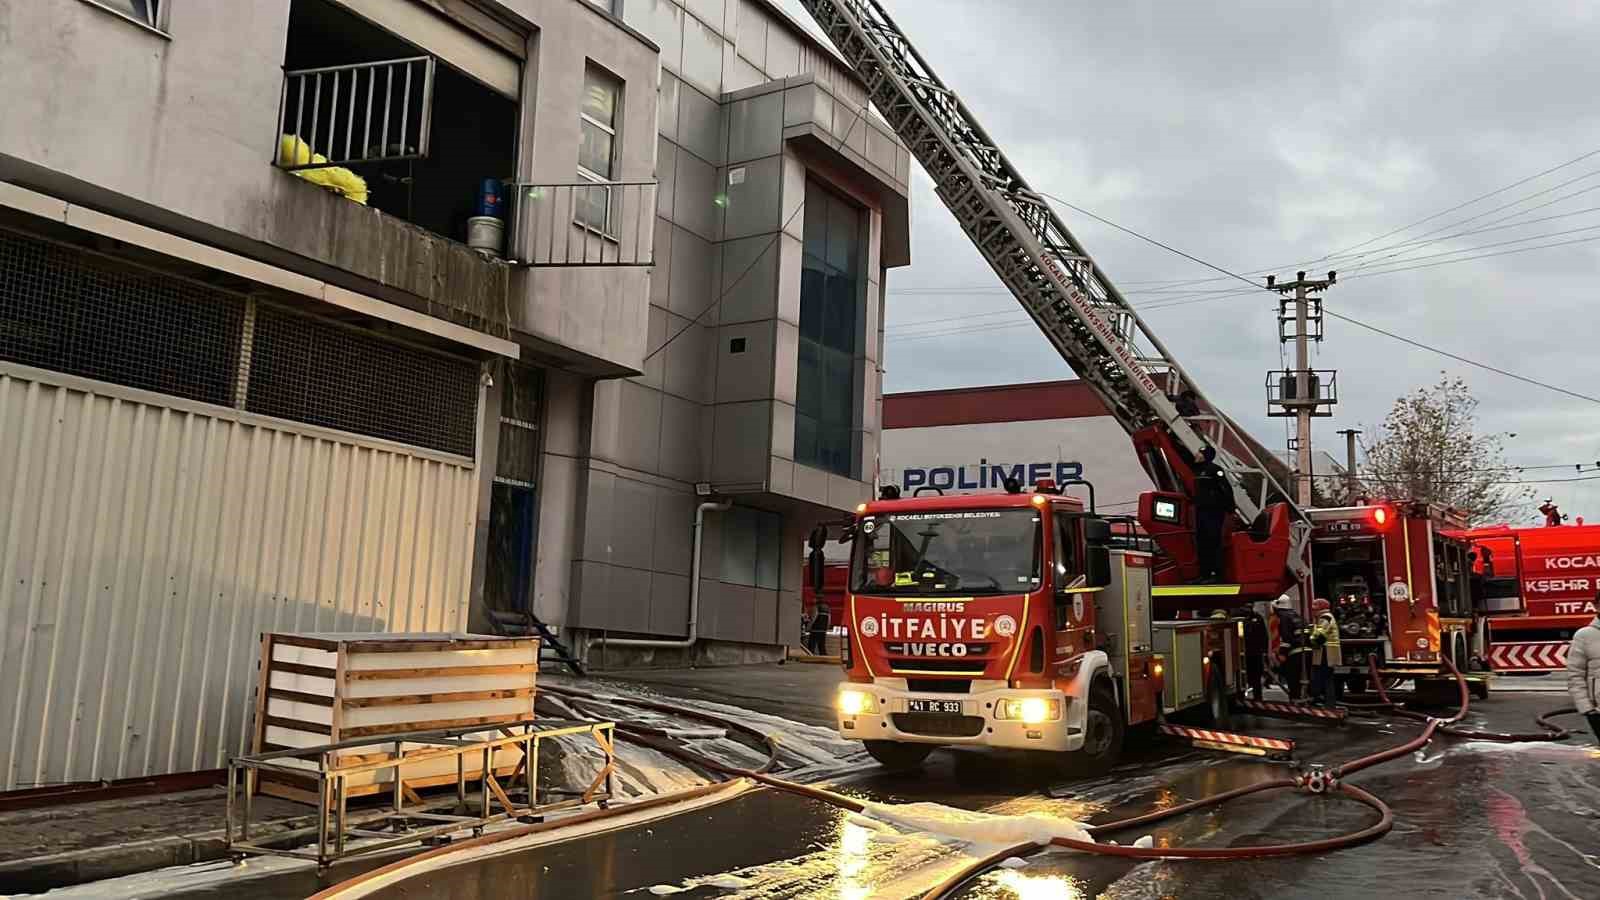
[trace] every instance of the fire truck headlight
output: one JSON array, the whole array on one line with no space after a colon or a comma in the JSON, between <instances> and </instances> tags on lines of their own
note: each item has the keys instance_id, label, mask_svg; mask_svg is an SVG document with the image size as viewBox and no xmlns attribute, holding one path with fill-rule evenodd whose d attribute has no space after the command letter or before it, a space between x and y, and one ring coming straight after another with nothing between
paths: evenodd
<instances>
[{"instance_id":1,"label":"fire truck headlight","mask_svg":"<svg viewBox=\"0 0 1600 900\"><path fill-rule=\"evenodd\" d=\"M996 706L997 718L1018 721L1026 725L1033 725L1060 719L1060 706L1058 701L1037 697L1002 700Z\"/></svg>"},{"instance_id":2,"label":"fire truck headlight","mask_svg":"<svg viewBox=\"0 0 1600 900\"><path fill-rule=\"evenodd\" d=\"M1049 716L1049 705L1043 698L1027 698L1020 701L1019 718L1026 724L1038 724L1046 721Z\"/></svg>"},{"instance_id":3,"label":"fire truck headlight","mask_svg":"<svg viewBox=\"0 0 1600 900\"><path fill-rule=\"evenodd\" d=\"M873 700L871 695L863 691L846 689L839 692L837 700L838 709L843 714L849 716L860 715L870 711L873 706Z\"/></svg>"}]
</instances>

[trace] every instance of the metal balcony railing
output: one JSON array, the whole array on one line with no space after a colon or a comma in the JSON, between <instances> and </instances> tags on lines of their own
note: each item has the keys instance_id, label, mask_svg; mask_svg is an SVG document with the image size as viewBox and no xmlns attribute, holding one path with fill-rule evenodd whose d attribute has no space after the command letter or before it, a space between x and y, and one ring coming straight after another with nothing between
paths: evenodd
<instances>
[{"instance_id":1,"label":"metal balcony railing","mask_svg":"<svg viewBox=\"0 0 1600 900\"><path fill-rule=\"evenodd\" d=\"M1307 383L1302 387L1300 380L1301 373L1296 370L1273 370L1268 373L1266 383L1269 410L1268 415L1272 417L1293 417L1302 409L1309 409L1314 417L1332 416L1332 407L1338 403L1336 376L1336 370L1305 370L1304 375Z\"/></svg>"},{"instance_id":2,"label":"metal balcony railing","mask_svg":"<svg viewBox=\"0 0 1600 900\"><path fill-rule=\"evenodd\" d=\"M422 56L366 63L285 71L280 100L279 130L274 158L277 166L288 171L372 162L425 158L428 154L435 65L434 57Z\"/></svg>"},{"instance_id":3,"label":"metal balcony railing","mask_svg":"<svg viewBox=\"0 0 1600 900\"><path fill-rule=\"evenodd\" d=\"M579 181L560 184L517 183L508 187L508 262L524 266L653 266L653 232L657 185L656 181L626 182Z\"/></svg>"}]
</instances>

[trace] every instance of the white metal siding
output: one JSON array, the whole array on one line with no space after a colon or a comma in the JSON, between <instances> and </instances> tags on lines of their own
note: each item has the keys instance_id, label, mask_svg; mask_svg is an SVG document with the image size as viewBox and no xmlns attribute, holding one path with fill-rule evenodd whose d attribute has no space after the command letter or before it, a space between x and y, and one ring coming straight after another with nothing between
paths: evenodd
<instances>
[{"instance_id":1,"label":"white metal siding","mask_svg":"<svg viewBox=\"0 0 1600 900\"><path fill-rule=\"evenodd\" d=\"M0 362L0 686L0 789L219 768L229 755L245 751L261 631L448 631L466 628L476 495L473 460L358 437Z\"/></svg>"}]
</instances>

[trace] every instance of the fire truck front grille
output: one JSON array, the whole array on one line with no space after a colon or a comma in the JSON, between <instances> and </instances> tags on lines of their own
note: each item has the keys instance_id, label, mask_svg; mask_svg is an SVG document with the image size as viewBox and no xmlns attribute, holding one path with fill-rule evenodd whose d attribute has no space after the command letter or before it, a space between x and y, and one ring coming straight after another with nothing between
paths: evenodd
<instances>
[{"instance_id":1,"label":"fire truck front grille","mask_svg":"<svg viewBox=\"0 0 1600 900\"><path fill-rule=\"evenodd\" d=\"M914 692L925 693L938 693L961 694L969 693L971 688L971 679L920 679L912 678L907 680L908 689Z\"/></svg>"},{"instance_id":2,"label":"fire truck front grille","mask_svg":"<svg viewBox=\"0 0 1600 900\"><path fill-rule=\"evenodd\" d=\"M909 673L946 673L973 676L980 676L984 673L985 663L982 659L947 659L895 658L891 657L889 661L892 672L896 674Z\"/></svg>"},{"instance_id":3,"label":"fire truck front grille","mask_svg":"<svg viewBox=\"0 0 1600 900\"><path fill-rule=\"evenodd\" d=\"M984 727L984 721L981 717L946 714L914 713L896 713L891 716L896 728L905 733L925 736L946 737L972 737L981 733Z\"/></svg>"}]
</instances>

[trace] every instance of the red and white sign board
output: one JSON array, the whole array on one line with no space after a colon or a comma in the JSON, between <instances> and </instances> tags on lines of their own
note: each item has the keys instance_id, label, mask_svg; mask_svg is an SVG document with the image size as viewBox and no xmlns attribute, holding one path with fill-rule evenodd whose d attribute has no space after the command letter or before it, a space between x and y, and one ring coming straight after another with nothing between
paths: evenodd
<instances>
[{"instance_id":1,"label":"red and white sign board","mask_svg":"<svg viewBox=\"0 0 1600 900\"><path fill-rule=\"evenodd\" d=\"M1494 671L1550 671L1564 668L1568 644L1564 642L1531 642L1527 643L1494 643L1489 646L1488 661Z\"/></svg>"}]
</instances>

